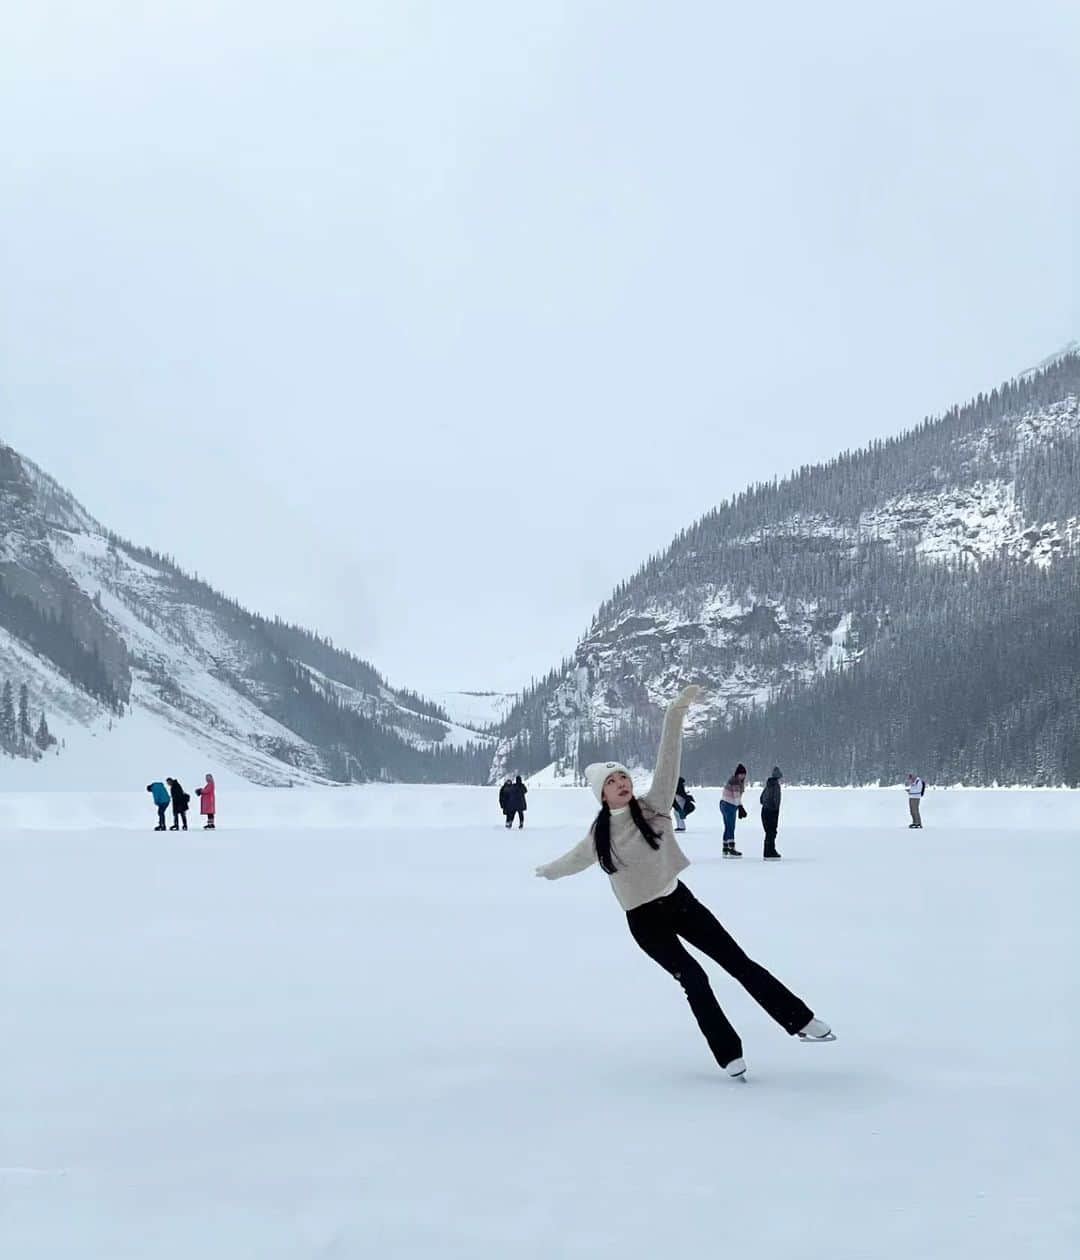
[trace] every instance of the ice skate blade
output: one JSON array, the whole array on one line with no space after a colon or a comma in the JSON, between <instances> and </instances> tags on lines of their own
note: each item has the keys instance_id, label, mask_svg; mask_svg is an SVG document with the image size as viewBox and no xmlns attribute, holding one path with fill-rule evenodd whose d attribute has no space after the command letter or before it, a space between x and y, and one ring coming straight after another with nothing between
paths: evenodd
<instances>
[{"instance_id":1,"label":"ice skate blade","mask_svg":"<svg viewBox=\"0 0 1080 1260\"><path fill-rule=\"evenodd\" d=\"M723 1069L731 1079L736 1080L743 1079L747 1069L747 1065L744 1059L739 1057L730 1061Z\"/></svg>"},{"instance_id":2,"label":"ice skate blade","mask_svg":"<svg viewBox=\"0 0 1080 1260\"><path fill-rule=\"evenodd\" d=\"M838 1039L834 1033L830 1031L828 1034L819 1037L809 1036L799 1033L797 1034L801 1042L810 1044L815 1043L833 1042Z\"/></svg>"}]
</instances>

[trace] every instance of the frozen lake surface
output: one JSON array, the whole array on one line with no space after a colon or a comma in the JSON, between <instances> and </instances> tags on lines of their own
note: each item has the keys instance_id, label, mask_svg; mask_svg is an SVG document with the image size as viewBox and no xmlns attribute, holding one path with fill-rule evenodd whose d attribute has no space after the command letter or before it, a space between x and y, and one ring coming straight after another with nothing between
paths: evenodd
<instances>
[{"instance_id":1,"label":"frozen lake surface","mask_svg":"<svg viewBox=\"0 0 1080 1260\"><path fill-rule=\"evenodd\" d=\"M836 1028L836 1044L808 1047L786 1037L725 974L707 961L717 995L744 1039L750 1079L740 1086L716 1069L677 985L637 949L599 869L553 884L533 878L533 867L579 840L592 814L591 797L572 789L531 792L527 830L507 834L495 816L493 790L406 787L221 793L219 831L155 834L143 784L127 795L8 794L0 797L3 1052L0 1187L5 1253L19 1260L209 1260L626 1257L861 1258L1067 1256L1077 1255L1077 990L1080 793L931 791L924 802L925 831L911 834L901 791L789 790L780 829L781 864L762 864L758 824L741 824L742 862L722 862L716 793L702 792L684 844L694 863L683 879L746 947Z\"/></svg>"}]
</instances>

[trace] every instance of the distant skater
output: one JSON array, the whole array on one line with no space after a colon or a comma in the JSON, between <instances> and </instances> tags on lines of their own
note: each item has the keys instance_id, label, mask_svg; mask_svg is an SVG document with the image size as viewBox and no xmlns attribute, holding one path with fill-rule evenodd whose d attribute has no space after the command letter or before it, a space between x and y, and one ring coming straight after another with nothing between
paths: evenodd
<instances>
[{"instance_id":1,"label":"distant skater","mask_svg":"<svg viewBox=\"0 0 1080 1260\"><path fill-rule=\"evenodd\" d=\"M911 821L908 829L922 829L921 812L921 800L925 792L925 780L912 773L908 773L905 781L908 797Z\"/></svg>"},{"instance_id":2,"label":"distant skater","mask_svg":"<svg viewBox=\"0 0 1080 1260\"><path fill-rule=\"evenodd\" d=\"M173 826L169 829L175 831L181 829L188 830L187 814L190 798L176 778L167 778L166 782L169 787L173 813Z\"/></svg>"},{"instance_id":3,"label":"distant skater","mask_svg":"<svg viewBox=\"0 0 1080 1260\"><path fill-rule=\"evenodd\" d=\"M519 773L510 787L508 798L510 809L507 825L511 827L514 816L518 818L519 829L523 828L525 813L527 809L527 794L528 790Z\"/></svg>"},{"instance_id":4,"label":"distant skater","mask_svg":"<svg viewBox=\"0 0 1080 1260\"><path fill-rule=\"evenodd\" d=\"M722 792L720 807L724 822L723 845L723 858L741 858L742 854L735 847L736 819L746 819L747 813L742 804L742 800L746 785L747 771L746 766L739 762L732 775L727 781Z\"/></svg>"},{"instance_id":5,"label":"distant skater","mask_svg":"<svg viewBox=\"0 0 1080 1260\"><path fill-rule=\"evenodd\" d=\"M779 860L782 856L775 848L782 794L781 787L782 772L779 767L774 766L770 775L760 796L761 818L764 831L764 860Z\"/></svg>"},{"instance_id":6,"label":"distant skater","mask_svg":"<svg viewBox=\"0 0 1080 1260\"><path fill-rule=\"evenodd\" d=\"M166 819L166 812L171 800L171 794L162 781L155 781L146 786L146 790L152 794L152 798L158 812L158 825L153 829L157 831L163 831L167 830Z\"/></svg>"},{"instance_id":7,"label":"distant skater","mask_svg":"<svg viewBox=\"0 0 1080 1260\"><path fill-rule=\"evenodd\" d=\"M499 807L505 818L505 825L507 829L511 828L513 819L513 814L510 805L510 801L513 789L513 783L511 779L507 777L500 788L499 795Z\"/></svg>"},{"instance_id":8,"label":"distant skater","mask_svg":"<svg viewBox=\"0 0 1080 1260\"><path fill-rule=\"evenodd\" d=\"M216 799L216 790L213 775L208 772L205 776L205 786L196 789L196 793L200 798L200 813L208 818L203 829L215 829Z\"/></svg>"},{"instance_id":9,"label":"distant skater","mask_svg":"<svg viewBox=\"0 0 1080 1260\"><path fill-rule=\"evenodd\" d=\"M675 832L686 832L685 819L696 807L695 799L686 788L685 779L680 776L676 789L672 808L676 815Z\"/></svg>"},{"instance_id":10,"label":"distant skater","mask_svg":"<svg viewBox=\"0 0 1080 1260\"><path fill-rule=\"evenodd\" d=\"M809 1041L835 1041L829 1026L763 967L751 960L706 907L700 903L678 877L690 864L676 840L670 814L679 774L683 723L687 708L701 698L701 689L693 685L684 689L666 713L652 784L643 798L636 797L628 770L616 761L586 766L585 776L601 807L586 837L563 856L536 869L536 874L551 881L583 871L598 862L626 914L629 931L640 948L678 981L717 1063L733 1078L746 1073L742 1042L717 1002L704 969L682 944L684 940L721 965L788 1033Z\"/></svg>"}]
</instances>

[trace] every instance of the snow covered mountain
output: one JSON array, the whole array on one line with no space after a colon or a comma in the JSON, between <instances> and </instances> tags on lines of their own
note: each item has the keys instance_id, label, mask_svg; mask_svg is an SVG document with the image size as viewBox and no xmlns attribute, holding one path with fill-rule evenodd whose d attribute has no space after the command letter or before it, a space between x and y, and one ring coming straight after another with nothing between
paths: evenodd
<instances>
[{"instance_id":1,"label":"snow covered mountain","mask_svg":"<svg viewBox=\"0 0 1080 1260\"><path fill-rule=\"evenodd\" d=\"M434 701L451 722L457 723L471 732L491 732L502 723L516 702L516 695L507 693L483 691L439 691L431 694L430 699Z\"/></svg>"},{"instance_id":2,"label":"snow covered mountain","mask_svg":"<svg viewBox=\"0 0 1080 1260\"><path fill-rule=\"evenodd\" d=\"M372 666L302 628L254 615L179 569L171 560L128 543L111 534L49 476L9 447L0 445L0 750L36 763L34 776L16 775L20 784L75 774L115 774L118 762L130 763L134 778L158 777L198 753L208 770L226 767L241 779L267 784L370 780L468 781L482 778L490 761L491 736L450 719L440 706L409 691L392 688Z\"/></svg>"},{"instance_id":3,"label":"snow covered mountain","mask_svg":"<svg viewBox=\"0 0 1080 1260\"><path fill-rule=\"evenodd\" d=\"M737 758L758 772L778 759L794 782L875 782L916 766L934 781L1080 783L1080 351L1070 347L1004 386L898 437L742 493L696 523L612 594L569 660L519 697L461 691L428 698L390 686L374 667L303 628L252 614L161 556L115 537L42 470L0 443L0 749L6 785L101 786L128 765L133 781L198 766L266 784L384 780L482 782L513 769L571 782L587 761L614 753L630 762L649 763L662 709L684 680L703 682L713 694L710 706L692 716L685 766L701 782L718 782Z\"/></svg>"},{"instance_id":4,"label":"snow covered mountain","mask_svg":"<svg viewBox=\"0 0 1080 1260\"><path fill-rule=\"evenodd\" d=\"M721 782L737 759L759 773L779 759L792 777L805 782L863 782L892 777L915 765L939 781L1080 782L1080 627L1080 355L1073 346L1000 388L894 439L747 491L704 517L618 589L602 607L570 660L522 697L505 724L492 775L513 767L573 779L582 765L603 754L648 764L661 710L684 681L702 682L712 693L711 706L692 715L687 763L700 782Z\"/></svg>"}]
</instances>

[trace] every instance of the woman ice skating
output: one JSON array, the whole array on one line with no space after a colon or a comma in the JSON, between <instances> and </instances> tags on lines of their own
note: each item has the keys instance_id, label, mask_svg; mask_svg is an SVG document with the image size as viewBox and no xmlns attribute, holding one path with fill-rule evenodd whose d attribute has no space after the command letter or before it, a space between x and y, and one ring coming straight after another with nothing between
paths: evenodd
<instances>
[{"instance_id":1,"label":"woman ice skating","mask_svg":"<svg viewBox=\"0 0 1080 1260\"><path fill-rule=\"evenodd\" d=\"M684 778L680 776L676 789L672 807L676 815L675 832L686 832L685 819L696 807L695 798L691 795L686 787Z\"/></svg>"},{"instance_id":2,"label":"woman ice skating","mask_svg":"<svg viewBox=\"0 0 1080 1260\"><path fill-rule=\"evenodd\" d=\"M158 812L158 823L154 830L164 832L167 828L165 815L171 799L170 792L163 782L155 781L147 785L146 790L151 793L154 804Z\"/></svg>"},{"instance_id":3,"label":"woman ice skating","mask_svg":"<svg viewBox=\"0 0 1080 1260\"><path fill-rule=\"evenodd\" d=\"M208 818L203 829L215 829L216 799L216 793L214 779L212 774L208 773L205 776L205 786L196 789L196 793L200 798L200 813Z\"/></svg>"},{"instance_id":4,"label":"woman ice skating","mask_svg":"<svg viewBox=\"0 0 1080 1260\"><path fill-rule=\"evenodd\" d=\"M600 803L600 810L586 838L563 856L537 868L536 875L552 880L579 873L597 861L610 878L612 889L626 914L629 930L639 947L679 982L717 1063L732 1077L742 1077L746 1070L741 1040L718 1004L704 969L681 943L683 939L722 965L788 1033L809 1041L835 1041L829 1026L759 964L749 958L711 913L677 877L690 864L675 838L669 812L679 775L683 719L688 707L701 697L701 689L693 685L682 692L666 713L653 781L646 795L637 799L628 770L616 761L587 766L585 775Z\"/></svg>"},{"instance_id":5,"label":"woman ice skating","mask_svg":"<svg viewBox=\"0 0 1080 1260\"><path fill-rule=\"evenodd\" d=\"M723 847L723 858L741 858L742 854L735 847L736 818L741 819L747 816L742 800L746 785L747 771L745 765L739 763L724 786L720 807L724 822Z\"/></svg>"},{"instance_id":6,"label":"woman ice skating","mask_svg":"<svg viewBox=\"0 0 1080 1260\"><path fill-rule=\"evenodd\" d=\"M187 814L190 798L176 778L167 778L166 782L169 788L173 812L173 824L170 829L174 831L179 830L181 825L183 830L188 830Z\"/></svg>"},{"instance_id":7,"label":"woman ice skating","mask_svg":"<svg viewBox=\"0 0 1080 1260\"><path fill-rule=\"evenodd\" d=\"M770 775L760 796L761 816L764 833L764 860L779 860L782 856L775 847L782 793L781 786L782 773L779 767L774 766Z\"/></svg>"}]
</instances>

